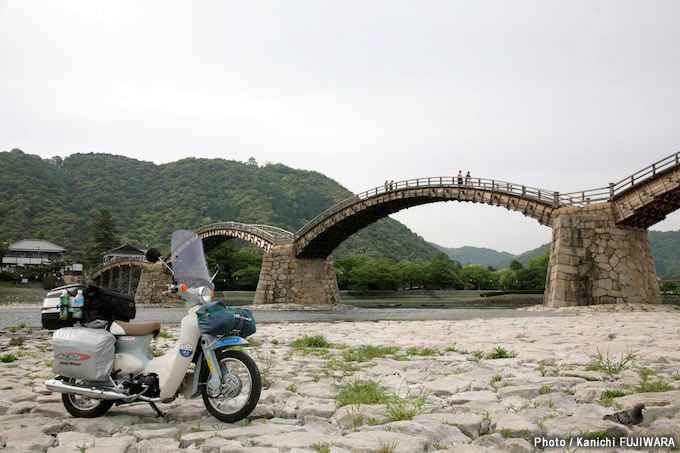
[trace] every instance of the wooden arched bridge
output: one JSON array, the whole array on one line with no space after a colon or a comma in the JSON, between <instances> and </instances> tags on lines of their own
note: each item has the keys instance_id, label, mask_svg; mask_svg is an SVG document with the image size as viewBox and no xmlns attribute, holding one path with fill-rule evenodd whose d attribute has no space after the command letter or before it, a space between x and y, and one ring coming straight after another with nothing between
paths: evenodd
<instances>
[{"instance_id":1,"label":"wooden arched bridge","mask_svg":"<svg viewBox=\"0 0 680 453\"><path fill-rule=\"evenodd\" d=\"M520 184L484 178L432 177L414 179L385 184L352 196L327 209L294 233L268 225L252 225L235 222L223 222L207 225L197 230L207 251L229 238L239 238L261 247L266 252L256 300L263 302L300 301L302 292L318 302L338 302L337 286L328 270L303 273L311 267L322 266L332 269L331 252L348 237L372 223L391 214L410 207L442 201L458 201L489 204L515 211L563 233L565 246L559 248L561 236L554 237L551 255L551 269L546 290L558 295L551 305L569 305L573 298L622 301L632 299L628 292L640 293L629 289L633 284L644 287L644 299L659 289L652 263L639 272L646 275L643 279L613 276L618 272L610 269L628 260L652 261L645 230L680 207L680 153L675 153L619 181L599 188L567 193L531 187ZM611 256L597 258L603 263L607 262L597 274L598 284L604 287L602 294L592 290L598 286L587 283L584 291L576 282L583 280L582 275L566 276L580 273L579 267L605 252ZM113 262L95 268L91 275L100 277L114 269L144 264L140 262ZM336 288L307 291L311 274L323 285ZM606 240L601 237L585 238L580 228L590 231L605 230ZM635 243L630 251L623 251L620 235ZM559 284L560 291L552 291L550 283ZM567 234L577 234L578 238L567 239ZM319 291L334 294L318 296ZM627 268L624 274L637 272ZM592 250L591 243L600 244ZM118 278L118 287L124 286ZM653 272L654 282L649 281ZM109 282L116 280L109 275Z\"/></svg>"}]
</instances>

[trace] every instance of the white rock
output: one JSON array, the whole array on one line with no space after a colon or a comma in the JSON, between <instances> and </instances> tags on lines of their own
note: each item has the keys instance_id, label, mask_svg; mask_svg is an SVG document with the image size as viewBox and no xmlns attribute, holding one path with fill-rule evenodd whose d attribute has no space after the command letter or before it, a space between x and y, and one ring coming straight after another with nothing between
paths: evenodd
<instances>
[{"instance_id":1,"label":"white rock","mask_svg":"<svg viewBox=\"0 0 680 453\"><path fill-rule=\"evenodd\" d=\"M460 430L464 434L468 437L475 439L480 436L480 430L482 422L484 421L482 417L476 414L466 413L432 413L417 416L413 419L414 421L427 420L431 420L454 426Z\"/></svg>"}]
</instances>

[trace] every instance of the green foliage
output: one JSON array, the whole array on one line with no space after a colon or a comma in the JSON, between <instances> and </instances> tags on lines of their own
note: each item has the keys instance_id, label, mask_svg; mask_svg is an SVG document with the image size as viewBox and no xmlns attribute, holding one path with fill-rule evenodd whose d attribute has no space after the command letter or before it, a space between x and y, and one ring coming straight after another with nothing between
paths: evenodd
<instances>
[{"instance_id":1,"label":"green foliage","mask_svg":"<svg viewBox=\"0 0 680 453\"><path fill-rule=\"evenodd\" d=\"M19 150L0 152L0 193L4 194L0 202L0 237L15 240L36 236L42 231L48 240L67 249L76 260L84 259L94 228L94 221L105 208L117 224L120 234L119 241L106 249L126 243L143 246L159 246L166 250L172 232L178 229L196 229L209 223L230 220L246 223L266 224L294 231L331 206L353 194L334 181L316 172L292 169L281 164L269 164L259 167L222 159L186 159L162 165L108 154L72 154L64 160L64 168L58 169L38 156L26 154ZM349 238L333 252L337 258L353 253L371 259L426 260L435 254L435 249L395 220L386 218L378 221ZM240 279L248 279L254 273L252 268L239 274Z\"/></svg>"},{"instance_id":2,"label":"green foliage","mask_svg":"<svg viewBox=\"0 0 680 453\"><path fill-rule=\"evenodd\" d=\"M244 248L239 250L235 241L223 241L223 243L208 252L206 259L210 270L214 269L216 265L219 265L219 272L215 279L216 290L256 290L262 263L262 257L261 253L251 253Z\"/></svg>"},{"instance_id":3,"label":"green foliage","mask_svg":"<svg viewBox=\"0 0 680 453\"><path fill-rule=\"evenodd\" d=\"M487 360L488 359L494 359L513 358L517 356L516 352L512 351L508 351L502 347L501 346L497 346L492 352L486 355Z\"/></svg>"},{"instance_id":4,"label":"green foliage","mask_svg":"<svg viewBox=\"0 0 680 453\"><path fill-rule=\"evenodd\" d=\"M25 337L21 336L17 336L19 337L12 337L9 342L9 346L22 346L25 340Z\"/></svg>"},{"instance_id":5,"label":"green foliage","mask_svg":"<svg viewBox=\"0 0 680 453\"><path fill-rule=\"evenodd\" d=\"M293 341L291 345L294 349L313 348L329 348L333 346L323 335L315 335L311 336L306 335Z\"/></svg>"},{"instance_id":6,"label":"green foliage","mask_svg":"<svg viewBox=\"0 0 680 453\"><path fill-rule=\"evenodd\" d=\"M339 408L348 405L371 404L385 403L389 397L389 393L387 388L383 386L378 382L370 379L364 380L358 379L354 379L337 386L338 393L336 397L336 401Z\"/></svg>"},{"instance_id":7,"label":"green foliage","mask_svg":"<svg viewBox=\"0 0 680 453\"><path fill-rule=\"evenodd\" d=\"M102 253L112 249L120 245L117 232L116 223L111 214L107 209L102 209L94 222L92 229L92 238L87 251L86 261L91 266L96 266L102 262Z\"/></svg>"},{"instance_id":8,"label":"green foliage","mask_svg":"<svg viewBox=\"0 0 680 453\"><path fill-rule=\"evenodd\" d=\"M11 363L19 359L17 357L15 354L11 353L8 353L1 356L0 357L0 362L5 363Z\"/></svg>"},{"instance_id":9,"label":"green foliage","mask_svg":"<svg viewBox=\"0 0 680 453\"><path fill-rule=\"evenodd\" d=\"M591 361L586 366L586 371L602 371L610 375L617 374L622 371L629 368L636 363L637 357L635 354L629 351L625 354L622 353L618 359L617 359L609 354L609 350L602 352L597 347L597 354L591 356Z\"/></svg>"},{"instance_id":10,"label":"green foliage","mask_svg":"<svg viewBox=\"0 0 680 453\"><path fill-rule=\"evenodd\" d=\"M360 362L365 362L377 357L381 357L395 353L400 349L397 347L378 347L370 345L363 345L357 348L353 348L349 350L343 351L342 355L345 361L349 362L353 361Z\"/></svg>"},{"instance_id":11,"label":"green foliage","mask_svg":"<svg viewBox=\"0 0 680 453\"><path fill-rule=\"evenodd\" d=\"M612 407L613 399L618 397L625 396L627 393L620 389L611 389L613 390L608 390L604 392L600 401L599 402L602 406L607 407Z\"/></svg>"}]
</instances>

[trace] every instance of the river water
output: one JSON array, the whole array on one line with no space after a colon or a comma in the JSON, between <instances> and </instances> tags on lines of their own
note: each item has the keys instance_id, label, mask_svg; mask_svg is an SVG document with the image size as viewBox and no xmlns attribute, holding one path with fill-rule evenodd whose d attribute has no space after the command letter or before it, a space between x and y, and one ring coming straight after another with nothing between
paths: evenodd
<instances>
[{"instance_id":1,"label":"river water","mask_svg":"<svg viewBox=\"0 0 680 453\"><path fill-rule=\"evenodd\" d=\"M300 322L345 322L395 320L406 321L429 320L461 320L477 318L506 318L529 317L562 316L562 314L551 312L485 308L486 309L432 309L386 308L379 309L334 310L302 311L253 310L257 323ZM22 307L2 306L0 310L0 329L24 324L28 327L41 328L41 306L29 307ZM186 313L186 309L138 307L135 321L139 322L150 321L158 321L162 324L178 324Z\"/></svg>"}]
</instances>

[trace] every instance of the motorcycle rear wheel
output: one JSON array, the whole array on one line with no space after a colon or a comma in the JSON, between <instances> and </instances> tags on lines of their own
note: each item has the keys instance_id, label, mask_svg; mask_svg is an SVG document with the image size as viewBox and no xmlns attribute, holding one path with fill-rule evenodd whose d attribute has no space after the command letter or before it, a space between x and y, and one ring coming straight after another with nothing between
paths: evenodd
<instances>
[{"instance_id":1,"label":"motorcycle rear wheel","mask_svg":"<svg viewBox=\"0 0 680 453\"><path fill-rule=\"evenodd\" d=\"M95 399L80 395L62 393L62 401L67 411L73 416L79 418L95 418L103 415L113 406L114 402L110 400L103 400ZM77 379L67 378L64 382L74 385L77 384Z\"/></svg>"},{"instance_id":2,"label":"motorcycle rear wheel","mask_svg":"<svg viewBox=\"0 0 680 453\"><path fill-rule=\"evenodd\" d=\"M211 391L207 384L211 373L204 358L199 377L199 385L204 403L209 412L216 418L224 422L233 423L243 419L251 413L258 403L261 391L261 377L256 364L251 357L240 350L222 350L214 351L222 373L222 381L219 390Z\"/></svg>"}]
</instances>

